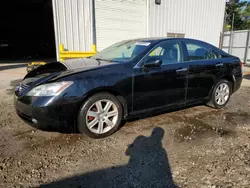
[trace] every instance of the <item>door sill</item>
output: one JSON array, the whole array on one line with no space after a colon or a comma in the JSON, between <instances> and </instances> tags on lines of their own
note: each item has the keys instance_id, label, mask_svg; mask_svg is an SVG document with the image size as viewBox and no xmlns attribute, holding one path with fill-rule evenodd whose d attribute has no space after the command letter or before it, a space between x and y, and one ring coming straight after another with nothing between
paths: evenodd
<instances>
[{"instance_id":1,"label":"door sill","mask_svg":"<svg viewBox=\"0 0 250 188\"><path fill-rule=\"evenodd\" d=\"M181 110L186 107L191 107L196 105L200 105L204 104L204 98L200 99L198 99L187 101L184 103L179 103L171 105L169 105L158 107L148 109L144 110L137 111L129 113L129 114L126 119L129 120L137 117L144 118L150 117L158 115L165 113L167 113L175 111Z\"/></svg>"},{"instance_id":2,"label":"door sill","mask_svg":"<svg viewBox=\"0 0 250 188\"><path fill-rule=\"evenodd\" d=\"M139 115L150 114L161 113L163 111L167 111L172 109L177 108L181 106L185 105L185 103L176 103L178 104L168 105L163 106L159 107L156 107L148 109L136 111L135 112L131 112L128 116L128 119L139 116Z\"/></svg>"}]
</instances>

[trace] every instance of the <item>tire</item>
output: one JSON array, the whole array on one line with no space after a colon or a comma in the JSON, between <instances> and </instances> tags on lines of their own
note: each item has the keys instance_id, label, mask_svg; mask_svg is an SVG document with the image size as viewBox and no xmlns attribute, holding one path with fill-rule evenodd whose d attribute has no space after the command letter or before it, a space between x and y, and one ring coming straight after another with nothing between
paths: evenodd
<instances>
[{"instance_id":1,"label":"tire","mask_svg":"<svg viewBox=\"0 0 250 188\"><path fill-rule=\"evenodd\" d=\"M218 109L222 108L226 106L230 99L230 97L232 93L232 83L225 79L221 79L215 86L213 89L212 94L211 94L209 102L207 102L207 105L216 109ZM217 89L220 89L222 85L227 85L228 89L228 97L226 100L224 96L224 98L225 102L221 103L222 101L216 97L218 94ZM218 101L220 100L220 102L219 102Z\"/></svg>"},{"instance_id":2,"label":"tire","mask_svg":"<svg viewBox=\"0 0 250 188\"><path fill-rule=\"evenodd\" d=\"M117 131L120 127L122 121L123 113L123 109L121 104L119 100L113 95L109 93L99 93L90 97L86 100L82 106L79 111L77 123L78 128L79 132L92 138L98 139L99 138L103 138L111 135ZM111 117L112 113L114 116ZM105 110L105 109L105 108L109 110Z\"/></svg>"}]
</instances>

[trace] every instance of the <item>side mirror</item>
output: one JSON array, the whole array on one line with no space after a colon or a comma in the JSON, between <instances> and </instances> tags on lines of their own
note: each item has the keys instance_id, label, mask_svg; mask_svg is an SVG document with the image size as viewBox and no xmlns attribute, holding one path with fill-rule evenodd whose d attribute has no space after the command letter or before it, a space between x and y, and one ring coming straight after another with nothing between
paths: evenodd
<instances>
[{"instance_id":1,"label":"side mirror","mask_svg":"<svg viewBox=\"0 0 250 188\"><path fill-rule=\"evenodd\" d=\"M162 59L158 58L152 58L148 59L144 64L144 67L150 68L155 67L160 67L162 63Z\"/></svg>"}]
</instances>

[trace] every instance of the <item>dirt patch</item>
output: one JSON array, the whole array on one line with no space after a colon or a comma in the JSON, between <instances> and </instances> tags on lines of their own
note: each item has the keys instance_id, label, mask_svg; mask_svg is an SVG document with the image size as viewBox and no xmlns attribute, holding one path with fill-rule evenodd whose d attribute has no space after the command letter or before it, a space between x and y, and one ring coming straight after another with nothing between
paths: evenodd
<instances>
[{"instance_id":1,"label":"dirt patch","mask_svg":"<svg viewBox=\"0 0 250 188\"><path fill-rule=\"evenodd\" d=\"M196 139L203 138L207 136L211 136L212 137L217 135L218 136L224 137L225 136L232 136L236 133L232 130L221 127L214 127L207 123L197 118L185 118L184 121L185 122L184 126L183 126L179 128L175 131L175 136L180 142L183 141L187 141Z\"/></svg>"},{"instance_id":2,"label":"dirt patch","mask_svg":"<svg viewBox=\"0 0 250 188\"><path fill-rule=\"evenodd\" d=\"M225 117L226 120L232 122L236 123L245 122L250 122L250 113L246 112L243 112L240 111L236 112L228 112L224 113Z\"/></svg>"},{"instance_id":3,"label":"dirt patch","mask_svg":"<svg viewBox=\"0 0 250 188\"><path fill-rule=\"evenodd\" d=\"M15 93L15 88L21 83L22 79L19 79L11 81L10 86L10 88L6 89L8 94L11 95L13 95L14 91Z\"/></svg>"}]
</instances>

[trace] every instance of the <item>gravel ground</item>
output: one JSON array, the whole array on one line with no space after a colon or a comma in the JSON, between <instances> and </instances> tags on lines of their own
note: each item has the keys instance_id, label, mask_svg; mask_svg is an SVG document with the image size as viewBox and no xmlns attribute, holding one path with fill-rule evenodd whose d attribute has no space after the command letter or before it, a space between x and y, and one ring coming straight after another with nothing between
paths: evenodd
<instances>
[{"instance_id":1,"label":"gravel ground","mask_svg":"<svg viewBox=\"0 0 250 188\"><path fill-rule=\"evenodd\" d=\"M221 110L217 110L204 106L196 106L142 119L128 122L115 134L105 139L95 140L85 137L79 134L67 134L37 130L24 123L15 113L13 105L13 89L25 72L23 68L18 68L13 71L0 71L0 187L107 187L175 187L208 188L250 187L250 81L249 75L245 77L244 83L239 91L233 95L227 107Z\"/></svg>"}]
</instances>

